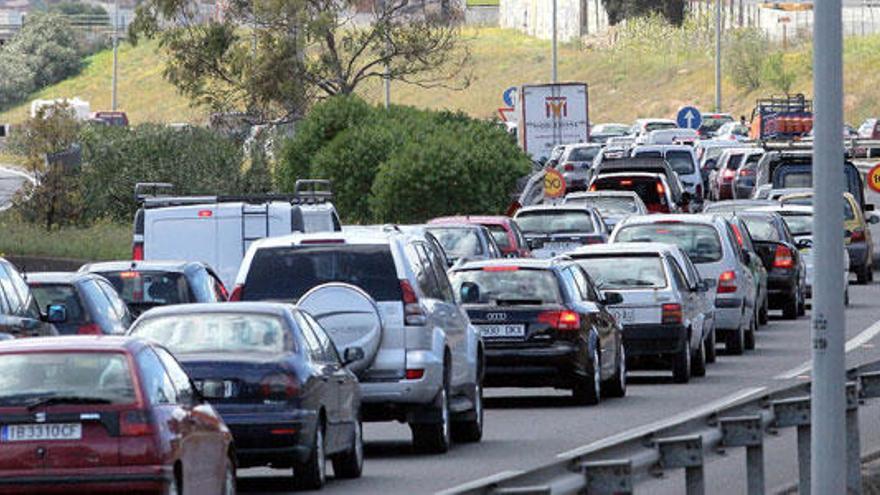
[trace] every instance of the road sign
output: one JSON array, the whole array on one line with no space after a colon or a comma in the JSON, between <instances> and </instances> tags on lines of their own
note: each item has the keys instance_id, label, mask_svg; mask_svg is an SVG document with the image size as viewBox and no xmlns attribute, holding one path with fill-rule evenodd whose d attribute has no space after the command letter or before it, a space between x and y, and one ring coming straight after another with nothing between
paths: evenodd
<instances>
[{"instance_id":1,"label":"road sign","mask_svg":"<svg viewBox=\"0 0 880 495\"><path fill-rule=\"evenodd\" d=\"M548 198L559 198L565 195L566 189L566 185L565 180L561 173L554 169L549 169L545 171L544 182L544 196Z\"/></svg>"},{"instance_id":2,"label":"road sign","mask_svg":"<svg viewBox=\"0 0 880 495\"><path fill-rule=\"evenodd\" d=\"M510 87L503 92L503 101L507 107L516 107L517 100L518 94L518 87Z\"/></svg>"},{"instance_id":3,"label":"road sign","mask_svg":"<svg viewBox=\"0 0 880 495\"><path fill-rule=\"evenodd\" d=\"M880 163L877 163L866 175L866 182L869 188L876 192L880 193Z\"/></svg>"},{"instance_id":4,"label":"road sign","mask_svg":"<svg viewBox=\"0 0 880 495\"><path fill-rule=\"evenodd\" d=\"M702 124L702 117L700 112L696 107L690 106L685 106L680 109L677 115L676 121L679 128L699 129Z\"/></svg>"},{"instance_id":5,"label":"road sign","mask_svg":"<svg viewBox=\"0 0 880 495\"><path fill-rule=\"evenodd\" d=\"M499 116L502 122L516 122L515 108L511 107L499 107L498 112Z\"/></svg>"}]
</instances>

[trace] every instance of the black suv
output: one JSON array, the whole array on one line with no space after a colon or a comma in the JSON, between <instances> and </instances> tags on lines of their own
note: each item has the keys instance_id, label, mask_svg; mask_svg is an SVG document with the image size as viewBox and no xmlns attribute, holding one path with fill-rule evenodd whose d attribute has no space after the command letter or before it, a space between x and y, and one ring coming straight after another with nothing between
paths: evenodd
<instances>
[{"instance_id":1,"label":"black suv","mask_svg":"<svg viewBox=\"0 0 880 495\"><path fill-rule=\"evenodd\" d=\"M579 265L568 259L540 260L495 260L467 263L451 270L450 279L472 322L481 332L486 350L486 370L485 381L487 386L551 387L572 390L575 401L582 404L597 404L601 395L623 397L626 390L626 367L622 332L614 317L605 309L605 304L619 304L623 299L616 293L600 294L587 274Z\"/></svg>"}]
</instances>

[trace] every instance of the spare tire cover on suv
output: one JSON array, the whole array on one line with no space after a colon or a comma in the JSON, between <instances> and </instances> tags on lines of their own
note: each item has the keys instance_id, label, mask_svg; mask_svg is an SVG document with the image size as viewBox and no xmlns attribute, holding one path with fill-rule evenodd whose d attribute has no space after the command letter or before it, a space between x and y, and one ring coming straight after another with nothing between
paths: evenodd
<instances>
[{"instance_id":1,"label":"spare tire cover on suv","mask_svg":"<svg viewBox=\"0 0 880 495\"><path fill-rule=\"evenodd\" d=\"M297 303L299 308L307 312L317 320L330 336L340 353L350 347L361 347L364 352L364 358L351 364L349 368L356 373L366 370L372 363L378 351L382 336L382 324L378 306L371 296L358 287L349 284L333 282L315 287L302 296Z\"/></svg>"}]
</instances>

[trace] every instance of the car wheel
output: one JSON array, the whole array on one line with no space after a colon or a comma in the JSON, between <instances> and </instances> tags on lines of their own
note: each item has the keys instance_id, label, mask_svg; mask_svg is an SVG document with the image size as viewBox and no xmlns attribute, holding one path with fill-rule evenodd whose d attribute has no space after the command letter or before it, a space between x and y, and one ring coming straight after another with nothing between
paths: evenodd
<instances>
[{"instance_id":1,"label":"car wheel","mask_svg":"<svg viewBox=\"0 0 880 495\"><path fill-rule=\"evenodd\" d=\"M761 308L759 312L759 325L767 325L769 322L769 297L765 297Z\"/></svg>"},{"instance_id":2,"label":"car wheel","mask_svg":"<svg viewBox=\"0 0 880 495\"><path fill-rule=\"evenodd\" d=\"M326 459L323 428L323 422L319 421L316 425L309 457L305 462L298 462L294 464L294 485L297 490L318 490L322 488L326 482Z\"/></svg>"},{"instance_id":3,"label":"car wheel","mask_svg":"<svg viewBox=\"0 0 880 495\"><path fill-rule=\"evenodd\" d=\"M710 332L708 337L705 339L704 344L706 360L707 363L712 363L716 362L717 357L717 353L716 330L713 328Z\"/></svg>"},{"instance_id":4,"label":"car wheel","mask_svg":"<svg viewBox=\"0 0 880 495\"><path fill-rule=\"evenodd\" d=\"M783 308L783 317L788 320L792 320L797 318L799 310L799 298L796 293L789 298L785 301Z\"/></svg>"},{"instance_id":5,"label":"car wheel","mask_svg":"<svg viewBox=\"0 0 880 495\"><path fill-rule=\"evenodd\" d=\"M599 403L601 394L601 366L598 353L598 349L593 348L591 359L584 377L576 376L575 379L572 392L574 401L578 404L585 405L594 405Z\"/></svg>"},{"instance_id":6,"label":"car wheel","mask_svg":"<svg viewBox=\"0 0 880 495\"><path fill-rule=\"evenodd\" d=\"M615 373L607 382L602 385L602 389L607 397L611 397L620 398L626 396L627 379L626 358L624 345L622 343L619 350L617 365Z\"/></svg>"},{"instance_id":7,"label":"car wheel","mask_svg":"<svg viewBox=\"0 0 880 495\"><path fill-rule=\"evenodd\" d=\"M355 479L361 477L364 460L364 452L362 424L359 420L355 425L352 445L344 452L333 457L332 462L334 473L336 478L349 479Z\"/></svg>"},{"instance_id":8,"label":"car wheel","mask_svg":"<svg viewBox=\"0 0 880 495\"><path fill-rule=\"evenodd\" d=\"M754 350L756 345L757 316L753 315L749 323L749 327L747 331L744 336L744 348L747 350Z\"/></svg>"},{"instance_id":9,"label":"car wheel","mask_svg":"<svg viewBox=\"0 0 880 495\"><path fill-rule=\"evenodd\" d=\"M692 362L691 367L692 376L697 377L702 377L706 375L706 353L704 345L699 345L695 351L691 359Z\"/></svg>"},{"instance_id":10,"label":"car wheel","mask_svg":"<svg viewBox=\"0 0 880 495\"><path fill-rule=\"evenodd\" d=\"M237 487L235 466L234 459L227 457L223 486L223 495L235 495L237 492Z\"/></svg>"},{"instance_id":11,"label":"car wheel","mask_svg":"<svg viewBox=\"0 0 880 495\"><path fill-rule=\"evenodd\" d=\"M735 332L727 336L725 347L728 354L735 355L742 355L745 347L745 330L740 326Z\"/></svg>"},{"instance_id":12,"label":"car wheel","mask_svg":"<svg viewBox=\"0 0 880 495\"><path fill-rule=\"evenodd\" d=\"M412 424L411 428L413 436L413 443L416 450L420 452L438 454L446 453L449 449L451 445L451 421L449 405L448 384L448 379L438 394L436 401L436 407L440 414L440 421L436 423L422 424Z\"/></svg>"},{"instance_id":13,"label":"car wheel","mask_svg":"<svg viewBox=\"0 0 880 495\"><path fill-rule=\"evenodd\" d=\"M805 295L803 290L798 290L798 316L804 316L806 313L806 300Z\"/></svg>"},{"instance_id":14,"label":"car wheel","mask_svg":"<svg viewBox=\"0 0 880 495\"><path fill-rule=\"evenodd\" d=\"M870 280L871 273L871 269L870 264L866 263L862 269L857 273L857 282L859 285L863 285L867 284Z\"/></svg>"},{"instance_id":15,"label":"car wheel","mask_svg":"<svg viewBox=\"0 0 880 495\"><path fill-rule=\"evenodd\" d=\"M463 421L457 421L452 424L452 437L455 442L472 443L478 442L482 439L483 431L484 412L483 397L483 386L478 382L474 387L474 406L472 412L474 418Z\"/></svg>"},{"instance_id":16,"label":"car wheel","mask_svg":"<svg viewBox=\"0 0 880 495\"><path fill-rule=\"evenodd\" d=\"M689 343L685 342L681 349L673 356L672 363L672 369L673 381L676 383L686 383L689 381L691 374L691 351Z\"/></svg>"}]
</instances>

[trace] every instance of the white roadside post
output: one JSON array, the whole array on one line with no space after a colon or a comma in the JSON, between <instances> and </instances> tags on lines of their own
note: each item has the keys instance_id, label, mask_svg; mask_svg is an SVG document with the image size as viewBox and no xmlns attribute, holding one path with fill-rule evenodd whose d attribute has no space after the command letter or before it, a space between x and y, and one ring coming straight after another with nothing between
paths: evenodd
<instances>
[{"instance_id":1,"label":"white roadside post","mask_svg":"<svg viewBox=\"0 0 880 495\"><path fill-rule=\"evenodd\" d=\"M722 98L721 91L721 52L722 54L721 43L722 11L721 0L716 0L715 13L715 94L714 109L717 113L721 111Z\"/></svg>"},{"instance_id":2,"label":"white roadside post","mask_svg":"<svg viewBox=\"0 0 880 495\"><path fill-rule=\"evenodd\" d=\"M815 114L813 164L814 204L813 255L816 260L812 308L812 353L813 357L811 467L811 493L816 495L846 493L846 419L844 331L845 327L843 271L843 211L841 207L844 175L843 171L844 149L841 131L843 127L842 62L842 17L841 0L817 0L815 4L813 44Z\"/></svg>"},{"instance_id":3,"label":"white roadside post","mask_svg":"<svg viewBox=\"0 0 880 495\"><path fill-rule=\"evenodd\" d=\"M558 81L558 50L557 17L557 0L552 0L552 18L551 22L552 26L552 81L555 85Z\"/></svg>"},{"instance_id":4,"label":"white roadside post","mask_svg":"<svg viewBox=\"0 0 880 495\"><path fill-rule=\"evenodd\" d=\"M112 63L112 79L111 102L111 111L117 111L117 83L118 61L118 39L119 17L118 13L119 7L119 2L116 0L114 3L114 11L113 42L112 46L113 50Z\"/></svg>"}]
</instances>

